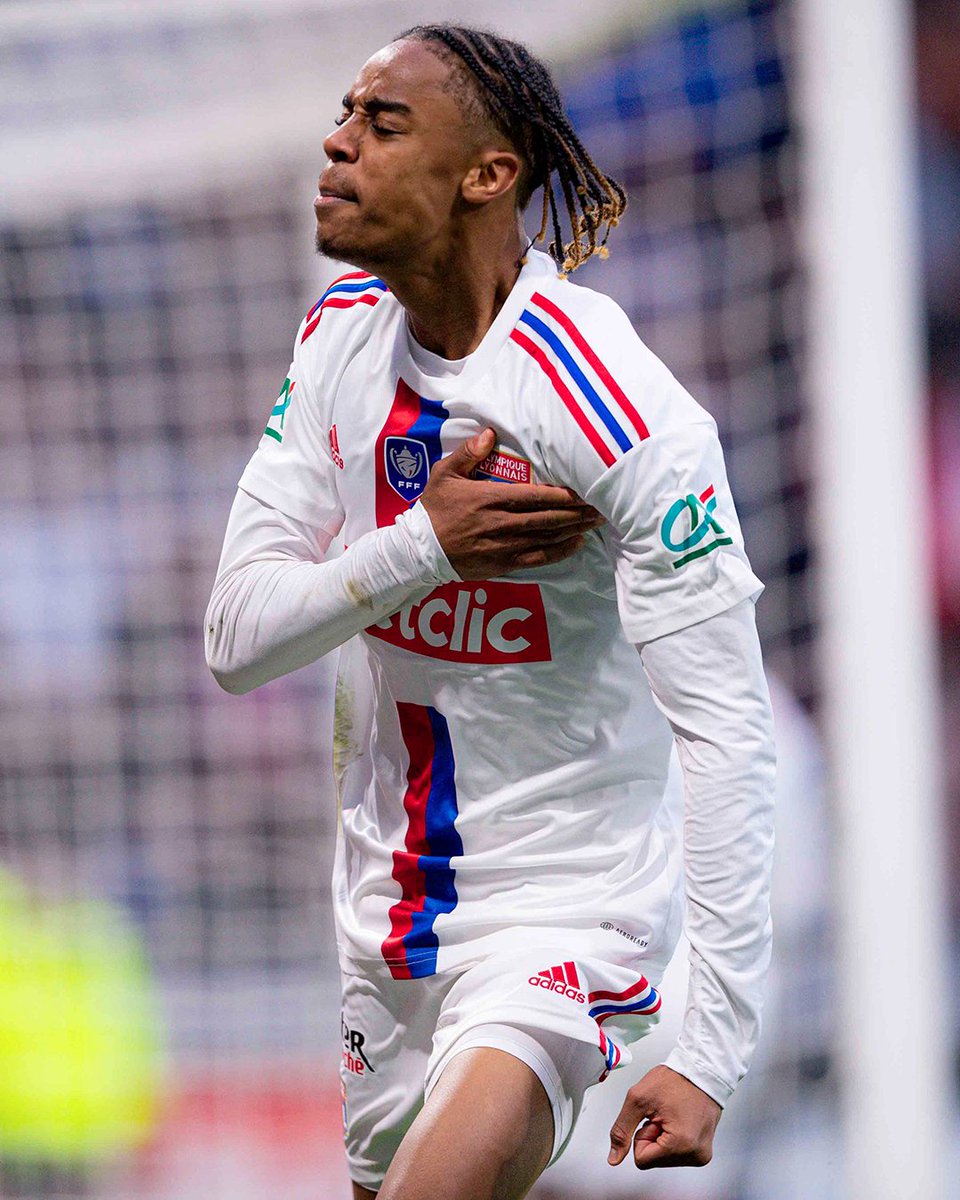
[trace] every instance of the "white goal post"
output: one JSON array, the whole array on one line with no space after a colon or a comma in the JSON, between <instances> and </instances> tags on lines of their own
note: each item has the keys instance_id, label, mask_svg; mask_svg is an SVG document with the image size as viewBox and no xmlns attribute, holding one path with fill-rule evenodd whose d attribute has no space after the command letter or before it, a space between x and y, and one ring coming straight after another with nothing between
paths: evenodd
<instances>
[{"instance_id":1,"label":"white goal post","mask_svg":"<svg viewBox=\"0 0 960 1200\"><path fill-rule=\"evenodd\" d=\"M944 1200L949 1045L945 1015L945 921L938 830L940 822L933 610L925 534L926 499L923 441L924 394L913 151L910 11L906 0L797 0L808 290L809 375L815 415L816 521L821 582L823 690L837 820L838 987L838 1059L845 1152L843 1198Z\"/></svg>"}]
</instances>

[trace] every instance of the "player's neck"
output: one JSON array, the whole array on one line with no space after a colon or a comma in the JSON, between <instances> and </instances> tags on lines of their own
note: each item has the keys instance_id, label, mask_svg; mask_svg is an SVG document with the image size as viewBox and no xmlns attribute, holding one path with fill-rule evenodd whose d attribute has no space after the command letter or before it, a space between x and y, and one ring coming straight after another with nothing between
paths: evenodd
<instances>
[{"instance_id":1,"label":"player's neck","mask_svg":"<svg viewBox=\"0 0 960 1200\"><path fill-rule=\"evenodd\" d=\"M431 262L420 261L414 269L398 274L387 282L406 312L412 333L422 347L444 358L453 360L465 357L477 348L505 302L518 278L523 246L518 232L506 239L497 253L491 253L489 245L461 241Z\"/></svg>"}]
</instances>

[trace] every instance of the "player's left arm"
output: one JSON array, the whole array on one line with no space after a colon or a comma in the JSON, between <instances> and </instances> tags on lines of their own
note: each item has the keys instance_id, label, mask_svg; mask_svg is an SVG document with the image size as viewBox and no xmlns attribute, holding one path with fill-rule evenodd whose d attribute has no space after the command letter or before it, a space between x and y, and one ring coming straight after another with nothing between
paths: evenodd
<instances>
[{"instance_id":1,"label":"player's left arm","mask_svg":"<svg viewBox=\"0 0 960 1200\"><path fill-rule=\"evenodd\" d=\"M769 882L773 835L772 806L774 758L771 717L752 608L762 588L747 559L715 423L641 341L614 302L558 288L594 355L584 355L581 373L593 388L568 389L581 408L578 421L559 408L546 438L551 481L569 486L607 520L602 536L612 559L621 624L627 638L637 646L656 701L673 728L683 769L685 794L684 859L691 980L682 1033L676 1050L629 1094L612 1136L611 1162L622 1161L636 1137L635 1156L642 1165L696 1165L707 1161L721 1109L747 1068L758 1035L762 988L770 953Z\"/></svg>"},{"instance_id":2,"label":"player's left arm","mask_svg":"<svg viewBox=\"0 0 960 1200\"><path fill-rule=\"evenodd\" d=\"M758 1037L764 981L770 959L771 927L769 905L770 864L773 844L773 795L775 760L771 711L750 598L727 610L638 647L655 700L673 728L684 778L684 856L687 905L686 926L691 946L687 1008L679 1042L664 1065L654 1068L628 1093L611 1133L610 1163L621 1162L632 1146L638 1167L702 1165L710 1161L714 1132L723 1106L747 1068Z\"/></svg>"},{"instance_id":3,"label":"player's left arm","mask_svg":"<svg viewBox=\"0 0 960 1200\"><path fill-rule=\"evenodd\" d=\"M690 944L690 983L681 1039L667 1061L631 1089L611 1136L614 1162L621 1161L632 1145L640 1166L701 1165L710 1160L713 1134L722 1107L747 1069L758 1036L762 993L770 955L769 881L772 852L774 753L770 710L753 613L761 587L747 560L715 426L705 418L666 427L623 456L586 492L586 499L608 518L607 540L614 562L621 625L638 648L654 698L673 728L683 773L684 827L685 928Z\"/></svg>"}]
</instances>

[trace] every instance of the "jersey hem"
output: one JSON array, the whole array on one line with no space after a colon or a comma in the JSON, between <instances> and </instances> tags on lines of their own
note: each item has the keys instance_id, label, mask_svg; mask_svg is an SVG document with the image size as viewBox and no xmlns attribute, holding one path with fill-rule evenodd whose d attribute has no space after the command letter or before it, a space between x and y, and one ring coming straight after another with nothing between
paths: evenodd
<instances>
[{"instance_id":1,"label":"jersey hem","mask_svg":"<svg viewBox=\"0 0 960 1200\"><path fill-rule=\"evenodd\" d=\"M366 955L353 953L341 943L337 945L340 968L349 974L365 972L374 967L389 971L391 967L416 965L436 957L437 950L418 951L401 958L395 957L386 958L381 954ZM518 927L505 925L492 930L487 920L475 924L484 931L476 936L463 941L441 945L439 949L443 953L461 956L451 964L437 967L430 977L452 973L460 973L464 967L464 961L474 953L486 958L490 951L484 947L477 947L476 942ZM562 936L557 939L559 944L570 933L580 934L591 930L598 934L602 933L601 923L618 919L607 911L589 916L590 925L562 926L555 927ZM656 953L637 952L637 958L650 963L655 963L660 960ZM458 929L467 931L473 923L463 923ZM537 933L545 933L548 927L536 926ZM649 949L660 948L660 941L651 943Z\"/></svg>"}]
</instances>

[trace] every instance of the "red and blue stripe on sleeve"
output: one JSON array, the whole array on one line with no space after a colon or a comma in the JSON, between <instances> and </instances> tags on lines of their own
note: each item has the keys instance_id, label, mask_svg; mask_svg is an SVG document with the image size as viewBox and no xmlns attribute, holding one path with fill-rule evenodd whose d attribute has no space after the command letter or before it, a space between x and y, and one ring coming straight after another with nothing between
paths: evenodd
<instances>
[{"instance_id":1,"label":"red and blue stripe on sleeve","mask_svg":"<svg viewBox=\"0 0 960 1200\"><path fill-rule=\"evenodd\" d=\"M625 393L567 313L541 293L536 293L511 334L511 339L537 363L583 434L606 466L612 466L617 459L649 436L649 429Z\"/></svg>"},{"instance_id":2,"label":"red and blue stripe on sleeve","mask_svg":"<svg viewBox=\"0 0 960 1200\"><path fill-rule=\"evenodd\" d=\"M383 281L365 272L359 271L349 273L340 277L331 284L308 313L305 327L300 339L301 344L306 341L318 326L324 312L332 308L351 308L358 304L375 305L389 289Z\"/></svg>"}]
</instances>

